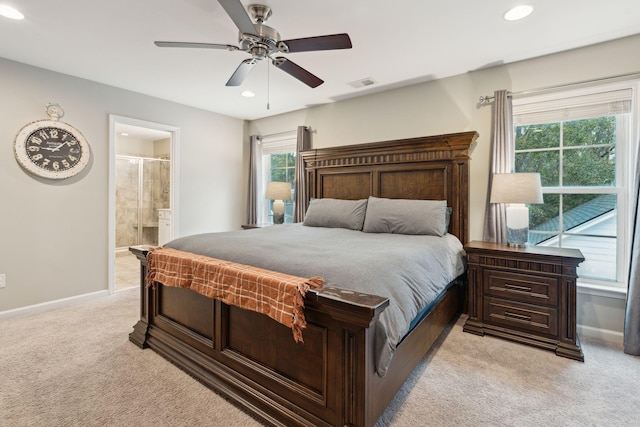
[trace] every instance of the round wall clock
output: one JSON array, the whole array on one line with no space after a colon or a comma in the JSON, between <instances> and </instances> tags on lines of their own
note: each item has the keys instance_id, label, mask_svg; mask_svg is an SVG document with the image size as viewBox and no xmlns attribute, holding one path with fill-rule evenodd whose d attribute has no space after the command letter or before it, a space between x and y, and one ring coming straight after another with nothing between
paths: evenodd
<instances>
[{"instance_id":1,"label":"round wall clock","mask_svg":"<svg viewBox=\"0 0 640 427\"><path fill-rule=\"evenodd\" d=\"M65 114L58 104L47 105L47 113L51 119L36 121L28 124L21 129L15 139L14 150L17 161L27 171L38 176L50 179L62 179L71 177L79 173L88 165L91 155L90 146L81 132L70 125L58 120Z\"/></svg>"}]
</instances>

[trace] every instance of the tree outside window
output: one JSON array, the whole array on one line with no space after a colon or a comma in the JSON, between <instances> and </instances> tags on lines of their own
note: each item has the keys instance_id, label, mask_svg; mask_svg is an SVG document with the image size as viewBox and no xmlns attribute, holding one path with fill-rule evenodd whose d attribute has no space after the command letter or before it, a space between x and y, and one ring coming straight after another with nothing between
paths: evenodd
<instances>
[{"instance_id":1,"label":"tree outside window","mask_svg":"<svg viewBox=\"0 0 640 427\"><path fill-rule=\"evenodd\" d=\"M520 126L516 127L516 172L540 172L543 187L586 187L615 186L615 176L616 158L615 143L616 117L602 117L600 118L538 125ZM544 205L530 205L531 229L558 216L560 211L560 196L554 195L545 199ZM580 194L563 200L563 211L567 212L600 196L596 194Z\"/></svg>"}]
</instances>

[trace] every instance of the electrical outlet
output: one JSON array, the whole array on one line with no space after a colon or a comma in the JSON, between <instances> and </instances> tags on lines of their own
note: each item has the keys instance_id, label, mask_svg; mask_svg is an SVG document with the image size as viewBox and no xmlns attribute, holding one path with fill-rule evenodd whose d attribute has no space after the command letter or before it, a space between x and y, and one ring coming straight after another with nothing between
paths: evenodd
<instances>
[{"instance_id":1,"label":"electrical outlet","mask_svg":"<svg viewBox=\"0 0 640 427\"><path fill-rule=\"evenodd\" d=\"M5 288L6 284L6 274L0 274L0 288Z\"/></svg>"}]
</instances>

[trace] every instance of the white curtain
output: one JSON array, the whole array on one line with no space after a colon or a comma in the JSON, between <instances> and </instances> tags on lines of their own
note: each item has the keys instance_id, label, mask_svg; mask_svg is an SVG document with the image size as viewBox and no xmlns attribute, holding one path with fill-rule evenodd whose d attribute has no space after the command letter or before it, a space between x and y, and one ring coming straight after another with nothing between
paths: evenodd
<instances>
[{"instance_id":1,"label":"white curtain","mask_svg":"<svg viewBox=\"0 0 640 427\"><path fill-rule=\"evenodd\" d=\"M636 356L640 355L640 212L638 212L640 195L640 150L636 155L635 183L634 190L634 200L633 209L631 213L632 225L632 236L630 266L624 328L624 352Z\"/></svg>"},{"instance_id":2,"label":"white curtain","mask_svg":"<svg viewBox=\"0 0 640 427\"><path fill-rule=\"evenodd\" d=\"M507 90L501 90L494 93L491 150L491 159L490 172L486 202L484 235L483 241L502 243L506 241L506 210L504 204L489 204L493 182L493 173L510 173L514 171L514 154L515 150L513 124L513 115L511 95Z\"/></svg>"},{"instance_id":3,"label":"white curtain","mask_svg":"<svg viewBox=\"0 0 640 427\"><path fill-rule=\"evenodd\" d=\"M250 138L249 173L248 182L248 193L246 219L247 224L258 224L258 194L261 194L259 190L261 179L260 172L260 168L262 157L260 139L259 135L252 135Z\"/></svg>"},{"instance_id":4,"label":"white curtain","mask_svg":"<svg viewBox=\"0 0 640 427\"><path fill-rule=\"evenodd\" d=\"M295 168L294 187L294 196L295 194L293 217L293 222L301 222L304 220L305 212L305 203L308 197L306 189L305 178L304 163L300 155L300 152L311 148L310 139L310 132L308 128L304 126L299 126L297 129L297 136Z\"/></svg>"}]
</instances>

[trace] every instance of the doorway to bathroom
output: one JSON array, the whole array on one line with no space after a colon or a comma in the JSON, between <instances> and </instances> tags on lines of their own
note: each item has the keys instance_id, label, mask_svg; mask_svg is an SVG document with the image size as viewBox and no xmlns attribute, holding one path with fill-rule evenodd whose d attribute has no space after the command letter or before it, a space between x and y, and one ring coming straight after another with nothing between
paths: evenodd
<instances>
[{"instance_id":1,"label":"doorway to bathroom","mask_svg":"<svg viewBox=\"0 0 640 427\"><path fill-rule=\"evenodd\" d=\"M140 276L140 263L129 251L129 246L144 245L156 246L164 244L173 237L175 230L174 224L176 215L175 208L175 149L177 134L177 129L162 125L114 116L112 120L112 162L110 182L112 198L110 205L112 210L110 227L112 239L110 262L110 291L139 286Z\"/></svg>"}]
</instances>

